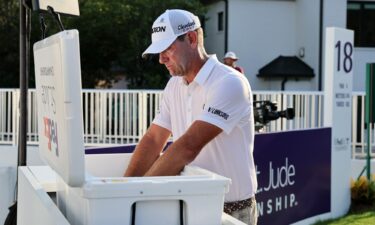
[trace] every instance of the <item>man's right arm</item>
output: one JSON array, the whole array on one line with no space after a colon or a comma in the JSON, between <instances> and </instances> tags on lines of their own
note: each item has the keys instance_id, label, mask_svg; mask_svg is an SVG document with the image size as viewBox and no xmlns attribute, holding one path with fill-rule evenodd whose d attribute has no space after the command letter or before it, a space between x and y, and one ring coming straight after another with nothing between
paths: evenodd
<instances>
[{"instance_id":1,"label":"man's right arm","mask_svg":"<svg viewBox=\"0 0 375 225\"><path fill-rule=\"evenodd\" d=\"M160 154L169 138L171 134L169 130L155 124L151 124L151 125L137 146L133 154L130 162L128 167L125 172L124 176L143 176L158 158L159 158Z\"/></svg>"}]
</instances>

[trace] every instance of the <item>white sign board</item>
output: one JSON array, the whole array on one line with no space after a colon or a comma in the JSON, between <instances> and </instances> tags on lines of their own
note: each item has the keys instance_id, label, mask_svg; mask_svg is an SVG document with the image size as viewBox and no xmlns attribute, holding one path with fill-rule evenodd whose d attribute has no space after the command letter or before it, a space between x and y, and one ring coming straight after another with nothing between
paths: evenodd
<instances>
[{"instance_id":1,"label":"white sign board","mask_svg":"<svg viewBox=\"0 0 375 225\"><path fill-rule=\"evenodd\" d=\"M65 14L79 16L80 12L79 11L79 5L78 0L32 0L32 5L34 10L41 10L48 11L48 6L52 7L56 13L60 13Z\"/></svg>"},{"instance_id":2,"label":"white sign board","mask_svg":"<svg viewBox=\"0 0 375 225\"><path fill-rule=\"evenodd\" d=\"M81 82L80 59L78 30L69 30L61 32L34 44L34 54L38 115L39 145L39 150L42 157L62 178L65 182L71 186L81 186L84 181L84 153L83 130L82 105L81 96Z\"/></svg>"},{"instance_id":3,"label":"white sign board","mask_svg":"<svg viewBox=\"0 0 375 225\"><path fill-rule=\"evenodd\" d=\"M354 32L350 30L340 28L330 27L326 29L325 50L324 89L324 125L328 127L332 127L332 147L331 190L333 190L331 196L331 212L333 217L337 217L346 214L350 204L350 199L351 145L351 110L352 100L351 96L352 90L353 64L354 66L353 55L354 51L353 40Z\"/></svg>"}]
</instances>

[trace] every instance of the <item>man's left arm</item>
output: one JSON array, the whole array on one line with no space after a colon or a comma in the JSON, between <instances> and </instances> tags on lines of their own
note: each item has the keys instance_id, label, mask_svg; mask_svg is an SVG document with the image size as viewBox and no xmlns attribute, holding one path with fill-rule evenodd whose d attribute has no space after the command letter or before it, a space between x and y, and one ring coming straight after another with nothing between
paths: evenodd
<instances>
[{"instance_id":1,"label":"man's left arm","mask_svg":"<svg viewBox=\"0 0 375 225\"><path fill-rule=\"evenodd\" d=\"M193 123L185 133L170 146L166 151L153 165L146 173L145 176L177 175L183 170L184 166L188 164L193 161L205 145L213 139L222 132L222 129L212 124L202 121L198 120Z\"/></svg>"}]
</instances>

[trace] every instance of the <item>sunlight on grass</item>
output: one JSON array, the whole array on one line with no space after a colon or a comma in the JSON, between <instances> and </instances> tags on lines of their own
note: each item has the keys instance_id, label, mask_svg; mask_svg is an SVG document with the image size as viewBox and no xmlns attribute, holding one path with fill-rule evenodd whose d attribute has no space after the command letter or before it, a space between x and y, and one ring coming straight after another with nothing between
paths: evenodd
<instances>
[{"instance_id":1,"label":"sunlight on grass","mask_svg":"<svg viewBox=\"0 0 375 225\"><path fill-rule=\"evenodd\" d=\"M351 214L335 220L328 220L315 223L314 225L370 225L374 224L375 225L375 211L367 211L369 212L365 212L357 214Z\"/></svg>"},{"instance_id":2,"label":"sunlight on grass","mask_svg":"<svg viewBox=\"0 0 375 225\"><path fill-rule=\"evenodd\" d=\"M351 205L349 213L341 218L328 220L320 221L313 225L375 225L375 182L372 178L369 182L366 177L362 176L356 180L351 179Z\"/></svg>"}]
</instances>

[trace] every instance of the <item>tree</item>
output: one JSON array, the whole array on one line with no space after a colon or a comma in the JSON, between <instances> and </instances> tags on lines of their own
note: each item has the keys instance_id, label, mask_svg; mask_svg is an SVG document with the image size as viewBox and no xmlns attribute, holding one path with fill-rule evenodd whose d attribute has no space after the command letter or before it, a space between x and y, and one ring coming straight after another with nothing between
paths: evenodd
<instances>
[{"instance_id":1,"label":"tree","mask_svg":"<svg viewBox=\"0 0 375 225\"><path fill-rule=\"evenodd\" d=\"M203 15L204 9L200 2L200 1L167 0L163 1L151 0L137 0L135 1L128 1L133 3L132 4L127 12L129 16L127 26L123 26L124 30L124 38L125 44L121 55L119 58L119 64L126 68L126 74L131 88L163 88L170 77L166 69L158 63L158 56L151 57L146 60L141 58L141 54L148 46L151 42L151 27L154 20L168 8L179 8L188 10L198 15Z\"/></svg>"},{"instance_id":2,"label":"tree","mask_svg":"<svg viewBox=\"0 0 375 225\"><path fill-rule=\"evenodd\" d=\"M124 0L120 1L112 0L80 0L80 17L69 17L61 16L65 29L78 29L80 36L80 46L82 81L84 88L93 88L99 80L112 81L117 73L125 74L130 88L146 88L151 89L164 87L169 78L168 71L158 63L158 57L151 57L146 60L141 58L141 54L151 42L151 27L154 20L168 8L179 8L188 10L203 16L204 8L199 0ZM18 1L0 0L0 45L0 57L4 60L0 61L0 87L18 87L19 55L18 40L14 37L18 37ZM40 39L40 30L38 14L34 12L32 18L31 46ZM51 16L46 16L47 28L47 37L59 31ZM33 83L33 61L31 60L30 79Z\"/></svg>"},{"instance_id":3,"label":"tree","mask_svg":"<svg viewBox=\"0 0 375 225\"><path fill-rule=\"evenodd\" d=\"M18 1L8 1L2 0L0 3L0 57L0 87L19 87L19 43L18 39L19 25L19 18Z\"/></svg>"}]
</instances>

